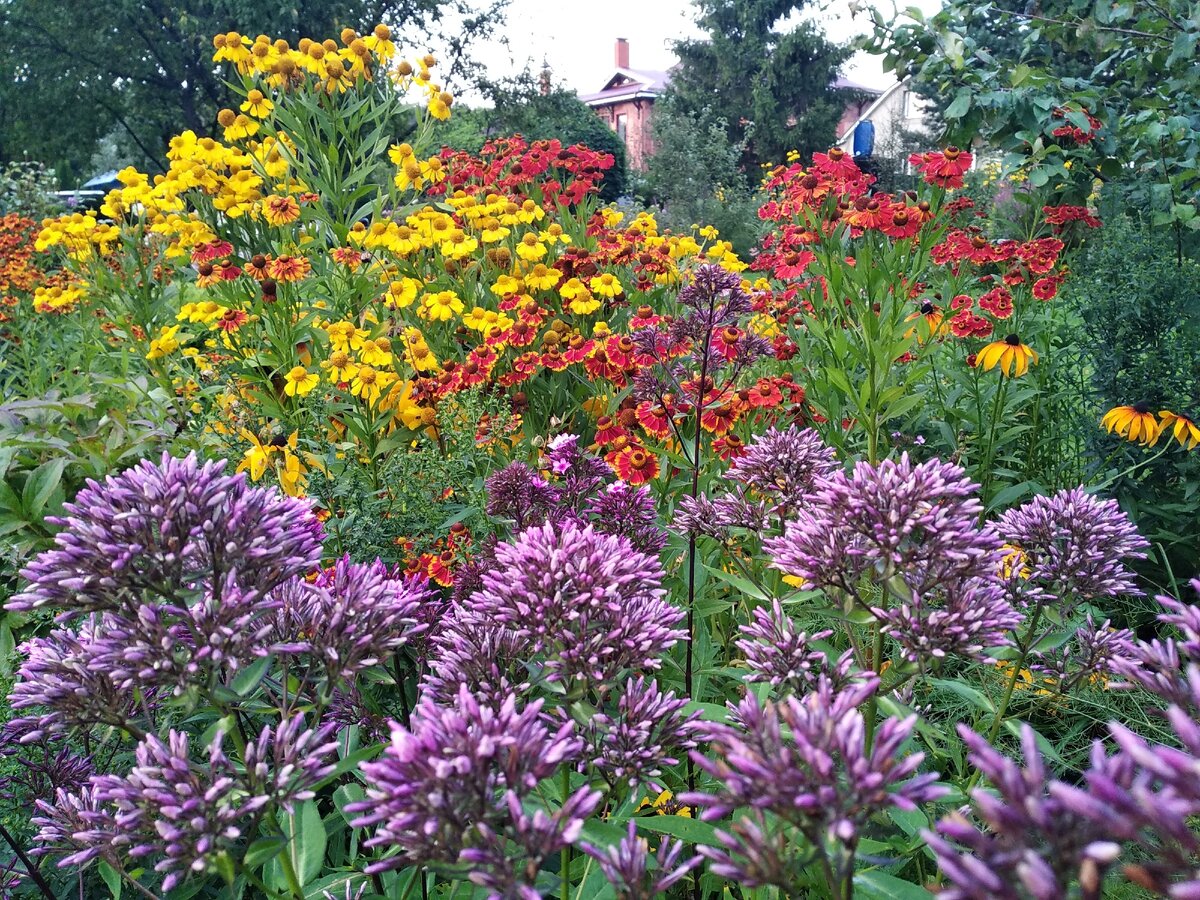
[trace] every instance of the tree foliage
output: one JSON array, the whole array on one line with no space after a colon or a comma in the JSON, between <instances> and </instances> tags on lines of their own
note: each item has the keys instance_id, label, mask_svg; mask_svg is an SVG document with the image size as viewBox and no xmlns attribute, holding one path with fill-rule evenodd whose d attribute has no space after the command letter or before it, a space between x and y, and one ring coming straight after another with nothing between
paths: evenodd
<instances>
[{"instance_id":1,"label":"tree foliage","mask_svg":"<svg viewBox=\"0 0 1200 900\"><path fill-rule=\"evenodd\" d=\"M940 103L948 142L966 143L978 136L985 145L1006 151L1008 163L1026 167L1035 185L1057 184L1066 202L1083 202L1092 191L1095 177L1116 183L1130 211L1149 211L1153 225L1171 225L1180 258L1187 233L1200 231L1200 67L1195 64L1200 35L1200 5L1193 0L1032 0L1020 6L1013 0L979 5L971 0L949 0L941 11L928 19L912 8L902 14L871 9L873 29L865 48L885 55L885 66L899 74L912 74Z\"/></svg>"},{"instance_id":2,"label":"tree foliage","mask_svg":"<svg viewBox=\"0 0 1200 900\"><path fill-rule=\"evenodd\" d=\"M676 97L680 109L695 115L708 106L723 119L732 142L746 144L745 161L749 167L768 161L780 162L791 149L806 154L829 147L844 105L844 92L832 87L842 64L850 57L851 49L830 43L816 25L806 22L789 26L788 19L807 5L806 0L696 0L699 27L708 35L704 39L678 41L674 48L681 62L673 73L669 93Z\"/></svg>"},{"instance_id":3,"label":"tree foliage","mask_svg":"<svg viewBox=\"0 0 1200 900\"><path fill-rule=\"evenodd\" d=\"M363 30L383 21L418 43L428 40L446 52L439 76L448 79L468 71L467 56L474 41L493 33L509 0L207 0L186 3L168 0L0 0L0 118L0 161L33 157L55 166L66 180L90 174L85 168L99 140L118 131L137 155L138 165L156 165L169 138L183 129L211 132L217 111L232 100L222 74L211 62L213 34L234 30L255 36L260 31L295 42L304 35L337 34L343 26Z\"/></svg>"}]
</instances>

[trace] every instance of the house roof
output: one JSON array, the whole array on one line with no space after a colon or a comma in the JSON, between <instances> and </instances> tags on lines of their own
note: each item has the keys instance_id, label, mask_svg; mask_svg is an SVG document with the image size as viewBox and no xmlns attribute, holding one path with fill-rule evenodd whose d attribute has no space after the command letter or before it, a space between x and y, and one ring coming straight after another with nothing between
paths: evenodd
<instances>
[{"instance_id":1,"label":"house roof","mask_svg":"<svg viewBox=\"0 0 1200 900\"><path fill-rule=\"evenodd\" d=\"M600 106L619 101L640 98L653 98L659 96L665 89L670 79L670 72L650 70L636 70L618 67L600 92L579 96L582 101L591 106Z\"/></svg>"},{"instance_id":2,"label":"house roof","mask_svg":"<svg viewBox=\"0 0 1200 900\"><path fill-rule=\"evenodd\" d=\"M599 92L581 95L580 99L590 106L601 106L625 100L655 98L665 90L672 74L668 71L648 70L636 70L624 68L618 68ZM871 95L880 95L887 92L840 76L833 82L832 87L839 89L852 90Z\"/></svg>"},{"instance_id":3,"label":"house roof","mask_svg":"<svg viewBox=\"0 0 1200 900\"><path fill-rule=\"evenodd\" d=\"M907 76L880 93L873 103L851 124L836 138L839 144L852 135L859 124L870 119L879 108L896 92L904 87L910 80L912 76Z\"/></svg>"}]
</instances>

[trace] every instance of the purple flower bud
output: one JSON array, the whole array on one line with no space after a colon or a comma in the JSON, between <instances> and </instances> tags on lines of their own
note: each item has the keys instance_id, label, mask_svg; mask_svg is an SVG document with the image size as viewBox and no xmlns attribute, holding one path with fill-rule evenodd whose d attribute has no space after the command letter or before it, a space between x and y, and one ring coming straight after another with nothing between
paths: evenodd
<instances>
[{"instance_id":1,"label":"purple flower bud","mask_svg":"<svg viewBox=\"0 0 1200 900\"><path fill-rule=\"evenodd\" d=\"M648 841L637 836L636 823L630 821L626 835L615 846L601 848L585 843L580 844L581 849L596 860L605 876L614 887L618 900L653 900L683 878L703 860L700 855L683 858L684 844L667 837L662 838L655 858L654 870L649 867L650 857Z\"/></svg>"}]
</instances>

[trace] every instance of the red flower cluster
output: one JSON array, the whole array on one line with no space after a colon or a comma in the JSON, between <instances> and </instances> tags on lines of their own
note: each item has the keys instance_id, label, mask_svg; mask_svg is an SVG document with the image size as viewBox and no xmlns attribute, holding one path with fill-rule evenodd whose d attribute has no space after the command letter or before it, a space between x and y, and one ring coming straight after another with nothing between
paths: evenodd
<instances>
[{"instance_id":1,"label":"red flower cluster","mask_svg":"<svg viewBox=\"0 0 1200 900\"><path fill-rule=\"evenodd\" d=\"M1085 207L1079 206L1061 205L1063 206L1044 206L1042 210L1045 222L1054 228L1055 233L1059 233L1072 222L1081 222L1089 228L1101 228L1102 222L1093 212Z\"/></svg>"},{"instance_id":2,"label":"red flower cluster","mask_svg":"<svg viewBox=\"0 0 1200 900\"><path fill-rule=\"evenodd\" d=\"M1063 119L1072 112L1082 112L1086 119L1088 126L1086 130L1079 127L1073 123L1068 122L1053 129L1051 134L1054 138L1081 146L1085 145L1093 139L1101 127L1101 122L1084 109L1074 110L1060 107L1053 112L1053 119Z\"/></svg>"},{"instance_id":3,"label":"red flower cluster","mask_svg":"<svg viewBox=\"0 0 1200 900\"><path fill-rule=\"evenodd\" d=\"M930 151L912 154L909 158L909 163L920 172L928 183L947 188L961 188L964 184L963 175L970 170L973 158L971 154L952 145L941 151Z\"/></svg>"},{"instance_id":4,"label":"red flower cluster","mask_svg":"<svg viewBox=\"0 0 1200 900\"><path fill-rule=\"evenodd\" d=\"M540 197L544 203L562 206L580 203L586 196L595 193L605 172L615 164L612 155L592 150L582 145L566 147L557 139L528 142L519 135L487 142L478 156L444 147L441 157L449 174L445 180L427 190L430 195L451 193L459 189L498 192L515 198Z\"/></svg>"}]
</instances>

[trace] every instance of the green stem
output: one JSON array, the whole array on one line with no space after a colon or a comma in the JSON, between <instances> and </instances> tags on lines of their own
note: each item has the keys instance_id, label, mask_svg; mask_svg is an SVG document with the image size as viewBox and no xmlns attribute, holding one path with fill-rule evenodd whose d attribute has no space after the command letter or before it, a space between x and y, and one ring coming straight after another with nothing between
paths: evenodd
<instances>
[{"instance_id":1,"label":"green stem","mask_svg":"<svg viewBox=\"0 0 1200 900\"><path fill-rule=\"evenodd\" d=\"M561 851L561 900L570 900L571 874L571 847L568 843ZM562 803L566 805L570 790L570 769L565 764L562 768Z\"/></svg>"},{"instance_id":2,"label":"green stem","mask_svg":"<svg viewBox=\"0 0 1200 900\"><path fill-rule=\"evenodd\" d=\"M304 894L297 874L288 851L289 847L285 846L279 856L286 881L290 892L296 900L304 900ZM282 835L283 831L277 819L272 813L272 819Z\"/></svg>"}]
</instances>

